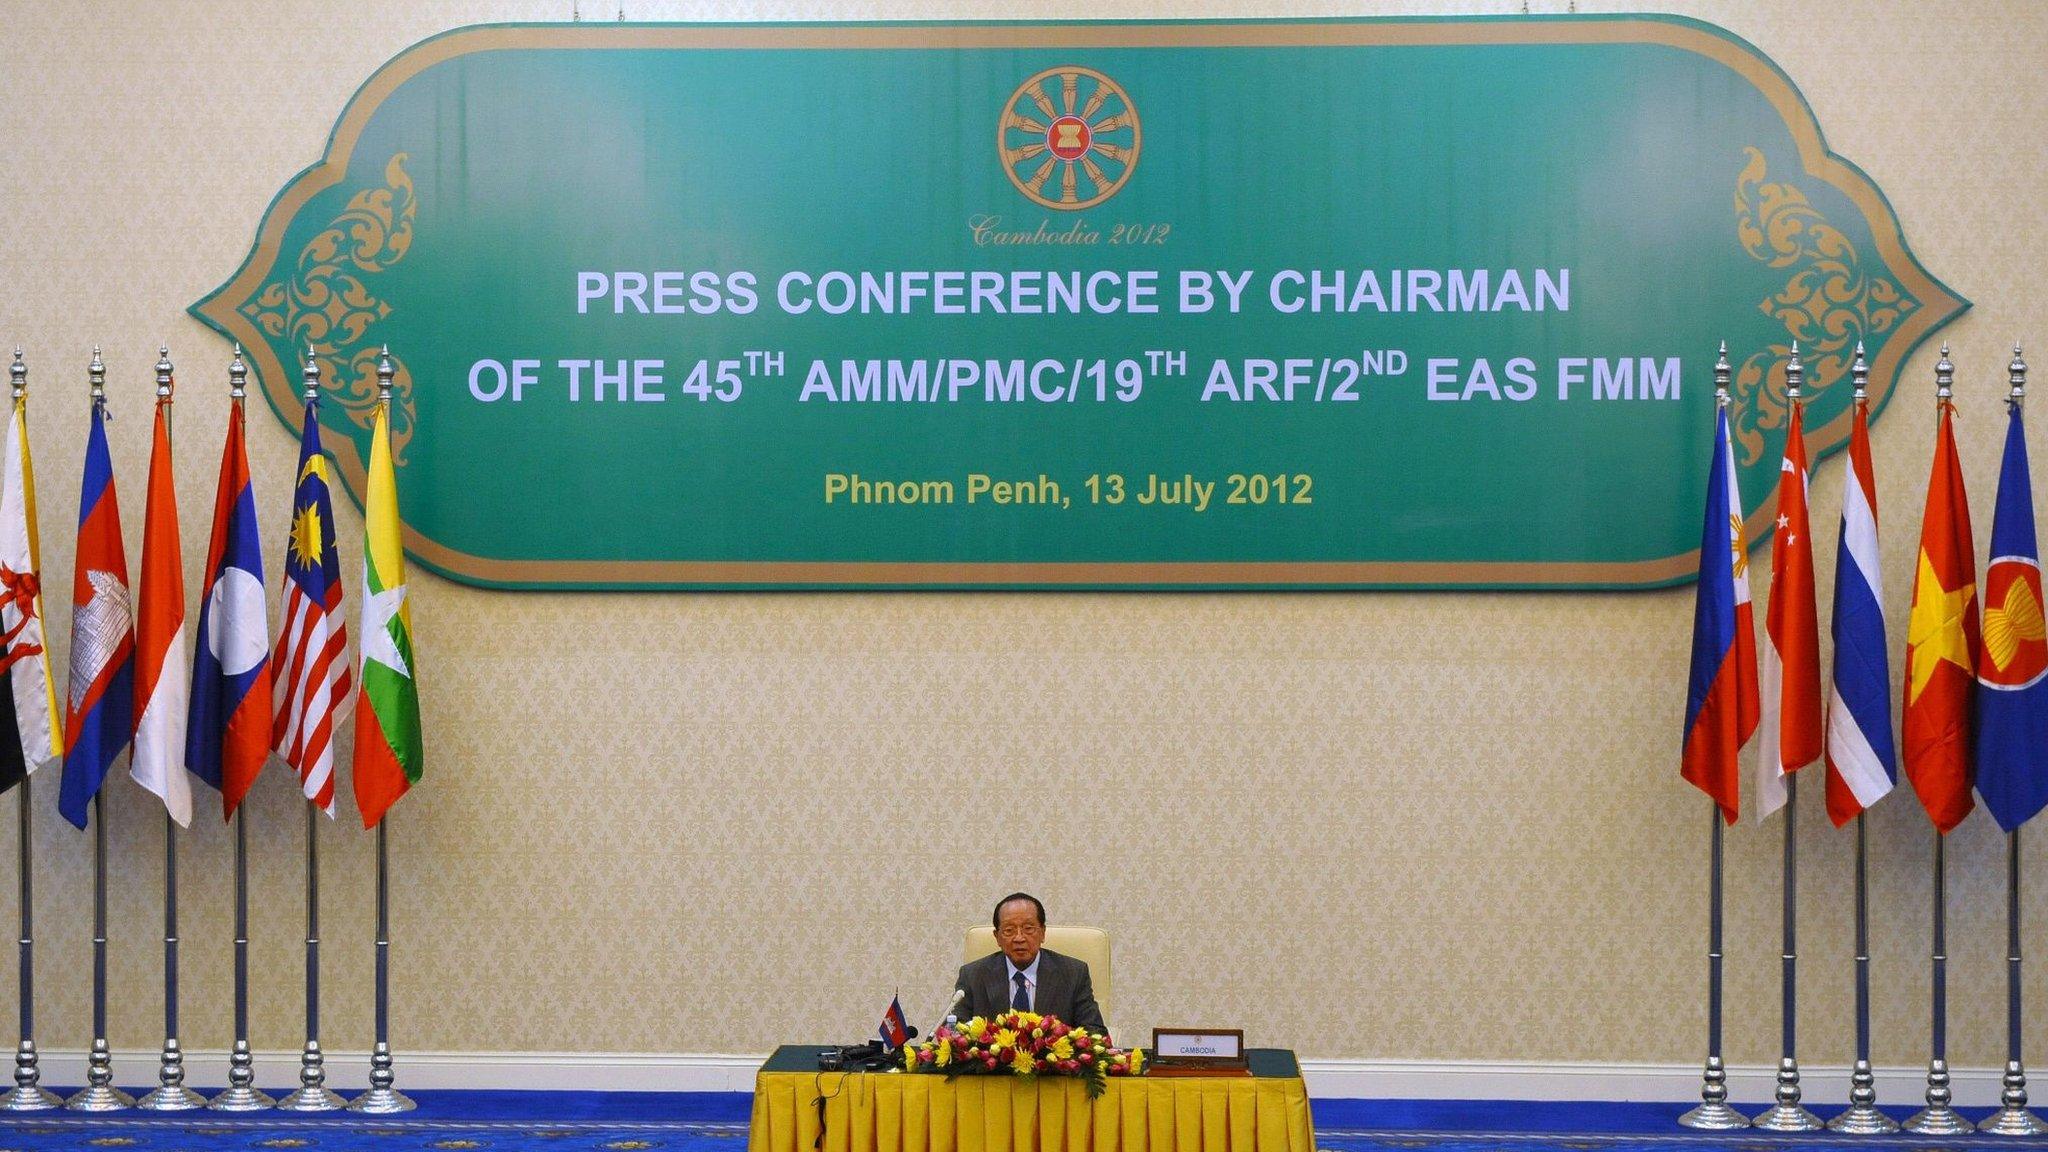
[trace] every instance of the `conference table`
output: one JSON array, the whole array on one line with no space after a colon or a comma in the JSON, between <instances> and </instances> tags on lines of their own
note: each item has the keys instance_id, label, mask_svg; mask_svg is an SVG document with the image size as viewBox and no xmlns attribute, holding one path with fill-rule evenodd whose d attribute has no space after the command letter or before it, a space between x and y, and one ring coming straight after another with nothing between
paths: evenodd
<instances>
[{"instance_id":1,"label":"conference table","mask_svg":"<svg viewBox=\"0 0 2048 1152\"><path fill-rule=\"evenodd\" d=\"M1249 1049L1250 1075L1112 1077L1103 1096L1091 1102L1080 1079L981 1074L950 1078L936 1074L824 1072L817 1067L821 1046L789 1045L776 1049L757 1074L747 1152L1315 1152L1308 1095L1293 1052L1282 1049Z\"/></svg>"}]
</instances>

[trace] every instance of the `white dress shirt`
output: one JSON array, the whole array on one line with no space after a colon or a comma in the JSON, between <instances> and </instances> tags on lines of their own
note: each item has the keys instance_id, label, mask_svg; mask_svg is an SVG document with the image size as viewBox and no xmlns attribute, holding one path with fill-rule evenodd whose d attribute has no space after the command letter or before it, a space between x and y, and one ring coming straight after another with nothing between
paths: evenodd
<instances>
[{"instance_id":1,"label":"white dress shirt","mask_svg":"<svg viewBox=\"0 0 2048 1152\"><path fill-rule=\"evenodd\" d=\"M1042 952L1034 957L1030 965L1022 969L1017 968L1014 961L1005 956L1007 972L1005 990L1005 1001L1006 1008L1014 1003L1017 974L1021 972L1025 979L1026 997L1031 1011L1036 1011L1037 973Z\"/></svg>"}]
</instances>

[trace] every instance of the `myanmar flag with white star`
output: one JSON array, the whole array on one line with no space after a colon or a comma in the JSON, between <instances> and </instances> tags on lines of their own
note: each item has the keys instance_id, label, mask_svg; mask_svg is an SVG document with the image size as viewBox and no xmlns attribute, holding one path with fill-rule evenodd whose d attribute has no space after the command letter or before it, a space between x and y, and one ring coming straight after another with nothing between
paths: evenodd
<instances>
[{"instance_id":1,"label":"myanmar flag with white star","mask_svg":"<svg viewBox=\"0 0 2048 1152\"><path fill-rule=\"evenodd\" d=\"M356 710L353 764L354 791L365 828L373 827L422 774L424 757L415 672L414 654L389 427L389 409L387 403L377 409L365 501L365 543L359 639L361 662Z\"/></svg>"}]
</instances>

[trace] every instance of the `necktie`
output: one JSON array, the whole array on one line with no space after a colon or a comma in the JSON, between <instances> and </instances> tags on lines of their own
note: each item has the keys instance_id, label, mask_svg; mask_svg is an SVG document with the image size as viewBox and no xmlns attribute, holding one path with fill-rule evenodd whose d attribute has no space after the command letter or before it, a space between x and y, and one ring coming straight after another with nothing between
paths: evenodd
<instances>
[{"instance_id":1,"label":"necktie","mask_svg":"<svg viewBox=\"0 0 2048 1152\"><path fill-rule=\"evenodd\" d=\"M1026 977L1022 972L1018 972L1014 977L1016 989L1012 1004L1013 1009L1019 1011L1030 1011L1030 1003L1028 995Z\"/></svg>"}]
</instances>

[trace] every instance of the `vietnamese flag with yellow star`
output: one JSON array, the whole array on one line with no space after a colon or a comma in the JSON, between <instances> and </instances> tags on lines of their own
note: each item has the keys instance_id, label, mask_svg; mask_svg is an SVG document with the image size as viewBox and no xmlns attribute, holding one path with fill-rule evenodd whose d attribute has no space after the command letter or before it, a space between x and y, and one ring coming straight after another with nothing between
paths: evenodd
<instances>
[{"instance_id":1,"label":"vietnamese flag with yellow star","mask_svg":"<svg viewBox=\"0 0 2048 1152\"><path fill-rule=\"evenodd\" d=\"M1970 727L1980 641L1973 547L1966 490L1952 434L1953 406L1946 398L1941 400L1936 449L1924 513L1912 597L1904 675L1903 758L1905 771L1937 831L1947 833L1971 812L1974 777Z\"/></svg>"}]
</instances>

